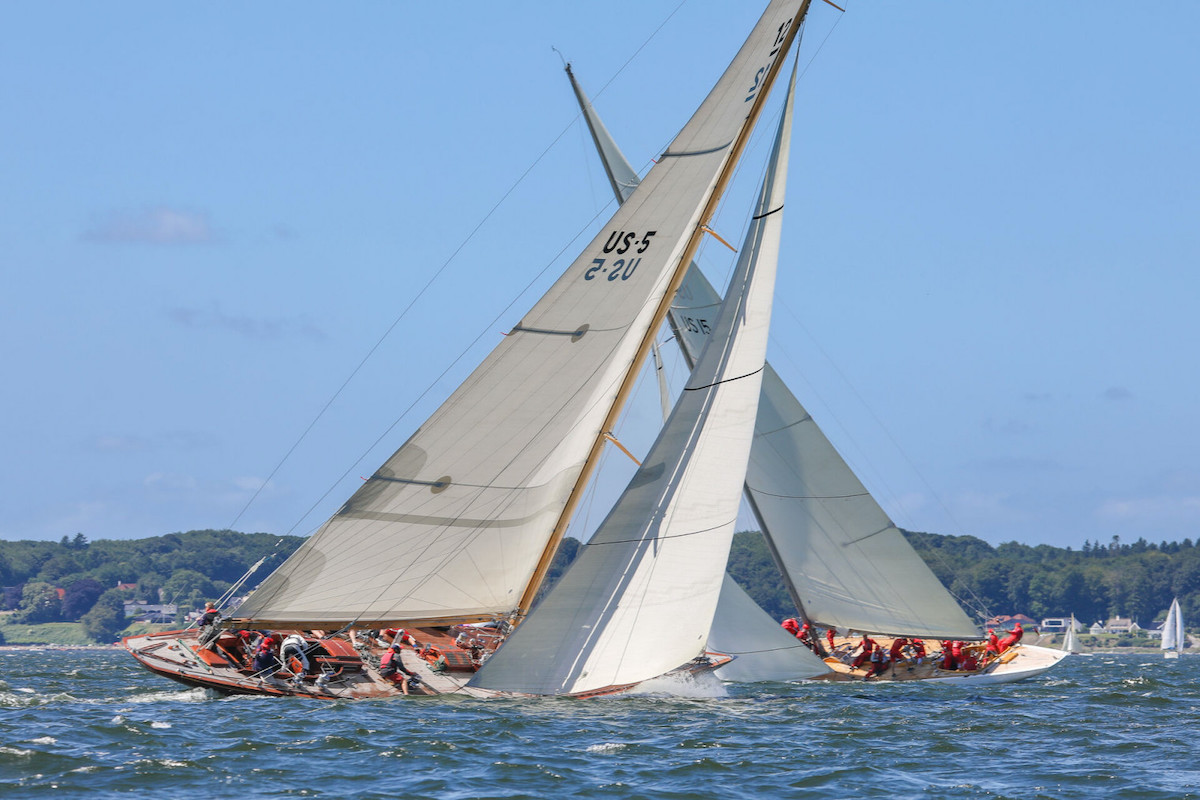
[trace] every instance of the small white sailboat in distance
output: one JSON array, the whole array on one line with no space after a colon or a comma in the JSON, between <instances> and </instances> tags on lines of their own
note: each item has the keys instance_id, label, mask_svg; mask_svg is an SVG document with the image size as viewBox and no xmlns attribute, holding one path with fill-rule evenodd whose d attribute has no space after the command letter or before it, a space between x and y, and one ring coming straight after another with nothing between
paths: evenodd
<instances>
[{"instance_id":1,"label":"small white sailboat in distance","mask_svg":"<svg viewBox=\"0 0 1200 800\"><path fill-rule=\"evenodd\" d=\"M1178 658L1186 644L1186 635L1184 631L1183 617L1177 597L1172 602L1162 629L1162 641L1161 646L1164 652L1164 657L1170 659Z\"/></svg>"},{"instance_id":2,"label":"small white sailboat in distance","mask_svg":"<svg viewBox=\"0 0 1200 800\"><path fill-rule=\"evenodd\" d=\"M1064 638L1062 649L1065 653L1072 654L1078 654L1082 653L1079 643L1076 629L1077 625L1074 615L1072 613Z\"/></svg>"}]
</instances>

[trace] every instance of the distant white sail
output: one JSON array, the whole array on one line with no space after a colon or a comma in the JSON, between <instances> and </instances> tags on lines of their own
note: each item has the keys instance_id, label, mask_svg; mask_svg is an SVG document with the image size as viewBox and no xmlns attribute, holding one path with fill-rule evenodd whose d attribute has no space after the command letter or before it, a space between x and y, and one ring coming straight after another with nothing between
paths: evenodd
<instances>
[{"instance_id":1,"label":"distant white sail","mask_svg":"<svg viewBox=\"0 0 1200 800\"><path fill-rule=\"evenodd\" d=\"M751 226L721 312L714 321L713 334L663 428L626 490L558 584L473 678L470 686L536 694L579 694L632 685L672 671L704 653L721 587L735 524L753 432L768 335L786 175L791 113L790 94Z\"/></svg>"},{"instance_id":2,"label":"distant white sail","mask_svg":"<svg viewBox=\"0 0 1200 800\"><path fill-rule=\"evenodd\" d=\"M1067 630L1064 636L1062 650L1068 653L1077 654L1081 652L1078 640L1076 629L1077 624L1073 614L1072 615Z\"/></svg>"},{"instance_id":3,"label":"distant white sail","mask_svg":"<svg viewBox=\"0 0 1200 800\"><path fill-rule=\"evenodd\" d=\"M656 320L656 311L738 144L743 143L771 66L807 0L774 0L725 73L634 194L561 277L438 410L367 481L338 512L265 582L240 609L238 616L281 627L325 628L354 623L365 628L395 622L452 622L513 612L529 586L571 496L624 378L642 357L640 343Z\"/></svg>"},{"instance_id":4,"label":"distant white sail","mask_svg":"<svg viewBox=\"0 0 1200 800\"><path fill-rule=\"evenodd\" d=\"M1172 602L1163 626L1161 647L1168 658L1179 657L1185 645L1186 639L1182 612L1177 597Z\"/></svg>"}]
</instances>

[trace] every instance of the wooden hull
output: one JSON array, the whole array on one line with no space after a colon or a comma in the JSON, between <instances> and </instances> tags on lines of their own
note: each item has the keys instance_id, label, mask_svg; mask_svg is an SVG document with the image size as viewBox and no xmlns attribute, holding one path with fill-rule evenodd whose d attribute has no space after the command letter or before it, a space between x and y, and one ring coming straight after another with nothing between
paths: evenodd
<instances>
[{"instance_id":1,"label":"wooden hull","mask_svg":"<svg viewBox=\"0 0 1200 800\"><path fill-rule=\"evenodd\" d=\"M323 700L382 699L405 696L401 685L380 675L377 665L386 648L378 640L370 641L367 636L322 638L319 632L275 631L278 637L300 632L311 644L310 671L282 667L268 675L254 672L235 635L228 632L203 645L196 629L126 637L122 643L138 662L154 673L186 685L228 694L304 697ZM466 685L476 668L467 651L456 647L451 632L439 629L412 630L419 642L432 644L444 653L451 669L436 671L411 648L402 650L402 663L419 678L410 684L410 696L460 694L478 697L515 697L519 694L478 689ZM730 661L727 655L711 653L671 673L688 675L709 671ZM619 694L638 687L639 683L605 688L573 696L582 698Z\"/></svg>"},{"instance_id":2,"label":"wooden hull","mask_svg":"<svg viewBox=\"0 0 1200 800\"><path fill-rule=\"evenodd\" d=\"M980 668L972 671L944 670L940 668L941 654L935 652L921 663L902 660L888 666L881 674L872 675L870 662L854 669L848 662L846 657L831 656L825 659L832 672L813 679L828 681L888 682L922 681L976 685L1009 683L1040 675L1053 667L1067 655L1064 651L1030 645L1019 644L990 660ZM880 638L880 644L890 641Z\"/></svg>"},{"instance_id":3,"label":"wooden hull","mask_svg":"<svg viewBox=\"0 0 1200 800\"><path fill-rule=\"evenodd\" d=\"M345 636L319 637L319 633L280 631L276 634L302 633L311 644L309 671L299 670L294 660L291 668L285 665L271 672L256 673L248 664L250 660L232 633L225 633L212 642L202 645L199 630L186 630L126 637L122 643L137 661L152 672L187 685L231 695L240 694L304 697L327 700L350 699L378 699L404 696L402 685L380 675L377 664L386 649L377 641L367 643L366 637L358 637L356 642ZM437 672L410 647L402 652L402 664L418 676L419 682L410 682L409 692L413 696L460 692L475 671L469 662L458 669ZM430 642L448 654L463 653L443 631L414 631L422 643Z\"/></svg>"}]
</instances>

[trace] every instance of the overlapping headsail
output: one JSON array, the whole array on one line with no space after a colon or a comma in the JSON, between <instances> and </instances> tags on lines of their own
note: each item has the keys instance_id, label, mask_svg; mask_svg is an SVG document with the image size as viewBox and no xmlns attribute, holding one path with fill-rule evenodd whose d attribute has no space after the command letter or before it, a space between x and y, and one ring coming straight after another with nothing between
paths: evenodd
<instances>
[{"instance_id":1,"label":"overlapping headsail","mask_svg":"<svg viewBox=\"0 0 1200 800\"><path fill-rule=\"evenodd\" d=\"M474 687L540 694L582 694L632 685L667 673L703 655L720 593L737 516L753 432L767 344L786 179L791 121L790 94L751 226L712 333L666 423L621 497L551 593L470 681Z\"/></svg>"},{"instance_id":2,"label":"overlapping headsail","mask_svg":"<svg viewBox=\"0 0 1200 800\"><path fill-rule=\"evenodd\" d=\"M600 448L601 437L638 368L676 288L715 201L747 139L808 0L774 0L718 83L637 190L561 277L438 410L366 482L349 501L250 597L238 614L261 625L324 628L355 624L366 627L395 622L441 624L519 613L526 608Z\"/></svg>"}]
</instances>

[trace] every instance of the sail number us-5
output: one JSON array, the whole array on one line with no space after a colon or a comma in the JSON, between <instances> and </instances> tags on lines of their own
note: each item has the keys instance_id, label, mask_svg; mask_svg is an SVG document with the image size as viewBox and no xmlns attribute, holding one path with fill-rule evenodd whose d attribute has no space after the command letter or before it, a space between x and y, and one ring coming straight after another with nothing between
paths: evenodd
<instances>
[{"instance_id":1,"label":"sail number us-5","mask_svg":"<svg viewBox=\"0 0 1200 800\"><path fill-rule=\"evenodd\" d=\"M608 257L592 259L593 266L584 272L584 280L594 280L599 272L609 281L626 280L632 276L641 260L640 255L646 252L656 231L647 231L639 237L637 231L612 231L603 247L603 253L612 255Z\"/></svg>"}]
</instances>

